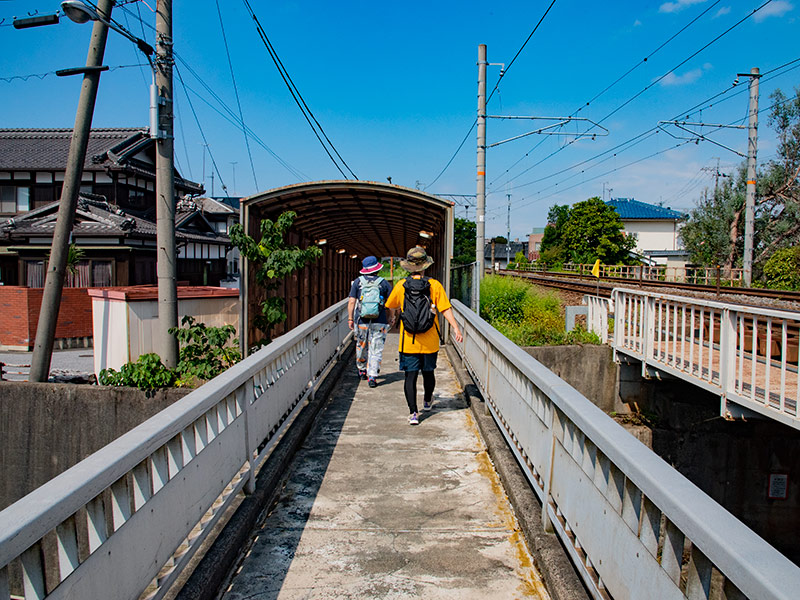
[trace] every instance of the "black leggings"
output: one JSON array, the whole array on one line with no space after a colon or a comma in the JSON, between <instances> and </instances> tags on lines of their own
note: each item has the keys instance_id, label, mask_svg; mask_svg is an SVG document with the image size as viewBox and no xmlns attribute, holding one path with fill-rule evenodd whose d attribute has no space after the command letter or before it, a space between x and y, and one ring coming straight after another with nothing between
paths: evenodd
<instances>
[{"instance_id":1,"label":"black leggings","mask_svg":"<svg viewBox=\"0 0 800 600\"><path fill-rule=\"evenodd\" d=\"M410 413L417 413L416 389L417 379L419 371L405 371L404 391ZM431 401L435 385L435 380L434 371L422 371L424 394L424 401L430 403Z\"/></svg>"}]
</instances>

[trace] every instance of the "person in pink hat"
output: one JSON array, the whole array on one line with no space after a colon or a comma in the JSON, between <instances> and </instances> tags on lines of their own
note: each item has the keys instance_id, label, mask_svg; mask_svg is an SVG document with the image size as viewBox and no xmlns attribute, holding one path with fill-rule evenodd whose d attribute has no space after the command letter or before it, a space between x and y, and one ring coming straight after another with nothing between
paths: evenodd
<instances>
[{"instance_id":1,"label":"person in pink hat","mask_svg":"<svg viewBox=\"0 0 800 600\"><path fill-rule=\"evenodd\" d=\"M384 305L391 291L391 285L378 274L384 266L373 256L367 256L362 262L361 275L353 281L348 299L348 326L354 330L356 342L356 364L360 378L368 381L369 387L377 387L377 376L380 370L383 350L387 332L392 327Z\"/></svg>"}]
</instances>

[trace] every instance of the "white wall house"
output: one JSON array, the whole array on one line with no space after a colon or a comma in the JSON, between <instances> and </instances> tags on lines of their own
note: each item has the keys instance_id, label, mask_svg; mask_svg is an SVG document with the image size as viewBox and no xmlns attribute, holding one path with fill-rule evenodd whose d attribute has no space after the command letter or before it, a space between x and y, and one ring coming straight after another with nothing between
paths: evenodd
<instances>
[{"instance_id":1,"label":"white wall house","mask_svg":"<svg viewBox=\"0 0 800 600\"><path fill-rule=\"evenodd\" d=\"M605 203L617 211L623 223L625 234L634 237L637 241L635 252L649 258L656 264L668 264L673 265L677 262L685 262L688 256L683 248L678 234L684 218L684 214L666 207L644 203L631 198L614 198Z\"/></svg>"}]
</instances>

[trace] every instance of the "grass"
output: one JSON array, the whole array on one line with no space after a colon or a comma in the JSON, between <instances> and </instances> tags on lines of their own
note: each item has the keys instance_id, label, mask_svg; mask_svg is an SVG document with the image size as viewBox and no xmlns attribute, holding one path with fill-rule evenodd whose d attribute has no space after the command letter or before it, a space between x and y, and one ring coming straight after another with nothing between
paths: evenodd
<instances>
[{"instance_id":1,"label":"grass","mask_svg":"<svg viewBox=\"0 0 800 600\"><path fill-rule=\"evenodd\" d=\"M486 276L481 284L481 297L480 308L481 316L499 331L517 345L528 346L556 345L582 343L599 344L600 340L597 335L579 327L569 333L565 331L564 317L560 299L556 293L542 291L523 280L498 276Z\"/></svg>"}]
</instances>

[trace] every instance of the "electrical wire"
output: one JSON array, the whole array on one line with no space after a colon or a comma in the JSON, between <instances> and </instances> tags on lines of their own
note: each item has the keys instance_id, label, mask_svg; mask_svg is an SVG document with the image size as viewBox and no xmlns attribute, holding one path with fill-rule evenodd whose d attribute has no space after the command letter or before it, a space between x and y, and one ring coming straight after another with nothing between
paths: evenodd
<instances>
[{"instance_id":1,"label":"electrical wire","mask_svg":"<svg viewBox=\"0 0 800 600\"><path fill-rule=\"evenodd\" d=\"M217 10L219 18L220 27L224 44L231 77L238 109L246 146L256 190L260 189L259 188L248 136L243 114L238 87L236 81L223 21L222 14L219 4L219 0L215 0Z\"/></svg>"},{"instance_id":2,"label":"electrical wire","mask_svg":"<svg viewBox=\"0 0 800 600\"><path fill-rule=\"evenodd\" d=\"M174 71L184 88L184 92L204 143L208 150L212 162L213 168L216 172L223 190L227 196L228 192L225 184L215 159L210 149L206 136L185 85L179 68L176 63L174 66Z\"/></svg>"},{"instance_id":3,"label":"electrical wire","mask_svg":"<svg viewBox=\"0 0 800 600\"><path fill-rule=\"evenodd\" d=\"M0 81L4 81L10 83L15 80L27 81L35 78L41 80L48 76L57 74L56 70L44 73L21 75L17 75L5 77L0 77ZM136 63L138 64L120 65L109 67L109 72L121 69L141 67L150 65L142 63Z\"/></svg>"},{"instance_id":4,"label":"electrical wire","mask_svg":"<svg viewBox=\"0 0 800 600\"><path fill-rule=\"evenodd\" d=\"M332 150L354 179L358 180L358 178L346 162L325 133L321 125L308 106L276 52L257 16L253 10L248 0L243 1L253 20L259 35L289 91L318 140L331 160L344 178L349 179L329 151ZM320 134L326 139L327 145L322 141Z\"/></svg>"},{"instance_id":5,"label":"electrical wire","mask_svg":"<svg viewBox=\"0 0 800 600\"><path fill-rule=\"evenodd\" d=\"M768 0L751 11L745 16L681 61L662 75L653 81L602 118L594 125L585 130L582 134L589 133L596 126L601 124L662 80L723 37L757 13L766 6L772 2L772 0ZM575 139L562 146L545 157L534 165L507 181L509 183L534 167L546 161L574 143L580 138L576 137Z\"/></svg>"}]
</instances>

